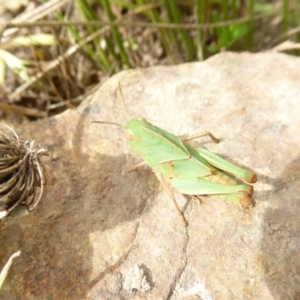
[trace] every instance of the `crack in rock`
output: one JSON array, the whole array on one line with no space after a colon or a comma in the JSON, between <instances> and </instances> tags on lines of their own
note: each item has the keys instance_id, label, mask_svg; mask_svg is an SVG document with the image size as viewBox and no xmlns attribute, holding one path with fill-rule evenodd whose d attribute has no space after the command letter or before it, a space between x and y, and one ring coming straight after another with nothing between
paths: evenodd
<instances>
[{"instance_id":1,"label":"crack in rock","mask_svg":"<svg viewBox=\"0 0 300 300\"><path fill-rule=\"evenodd\" d=\"M186 252L189 242L190 237L189 234L189 224L187 220L186 219L185 214L184 214L188 207L189 203L188 201L187 204L187 205L183 213L185 219L187 224L185 232L186 236L186 242L183 248L183 252L184 256L185 257L183 266L179 269L178 268L177 273L174 278L173 282L172 282L170 287L170 291L166 299L169 300L171 300L174 294L177 284L179 283L182 276L185 270L188 263L188 256Z\"/></svg>"},{"instance_id":2,"label":"crack in rock","mask_svg":"<svg viewBox=\"0 0 300 300\"><path fill-rule=\"evenodd\" d=\"M120 270L121 268L125 263L128 257L132 250L137 248L137 246L133 244L136 238L139 226L140 226L140 220L139 220L136 226L134 231L134 235L130 246L127 252L127 253L124 258L123 262L120 266L119 269ZM119 271L120 279L120 288L118 292L118 296L119 295L123 288L124 277L120 271Z\"/></svg>"},{"instance_id":3,"label":"crack in rock","mask_svg":"<svg viewBox=\"0 0 300 300\"><path fill-rule=\"evenodd\" d=\"M148 284L147 277L143 270L138 265L134 265L133 267L133 271L132 271L135 278L140 283L142 290L143 290L147 291L153 287L150 282L149 288L148 289ZM122 267L126 262L129 255L133 249L136 249L136 245L134 245L135 240L137 236L138 230L140 226L140 221L142 217L147 206L147 204L146 203L143 209L142 208L141 216L140 216L134 231L134 235L132 239L131 245L126 255L125 255L123 263L120 266L120 270ZM132 291L138 289L135 287L139 287L139 285L135 283L131 283L126 281L125 275L123 275L119 270L120 278L120 288L118 292L118 295L122 296L120 294L123 289L128 290L130 290L130 295ZM128 286L130 285L134 286L131 290Z\"/></svg>"}]
</instances>

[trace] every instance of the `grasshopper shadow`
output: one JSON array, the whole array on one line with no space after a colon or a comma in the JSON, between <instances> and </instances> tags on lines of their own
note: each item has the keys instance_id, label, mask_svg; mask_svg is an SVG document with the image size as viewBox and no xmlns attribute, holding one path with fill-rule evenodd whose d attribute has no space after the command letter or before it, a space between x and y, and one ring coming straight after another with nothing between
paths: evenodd
<instances>
[{"instance_id":1,"label":"grasshopper shadow","mask_svg":"<svg viewBox=\"0 0 300 300\"><path fill-rule=\"evenodd\" d=\"M141 168L134 172L122 175L121 171L125 164L128 157L124 155L116 156L102 155L98 154L91 156L83 151L79 151L84 140L82 126L83 118L78 121L72 149L63 134L57 133L54 139L45 133L45 140L50 142L44 144L53 156L45 164L47 175L47 183L44 197L35 211L23 218L8 218L1 223L0 237L1 241L0 258L0 265L3 266L9 255L21 249L21 256L14 262L1 292L1 299L84 299L91 288L110 274L117 271L124 259L129 249L125 249L113 262L106 262L104 258L95 256L95 249L105 246L101 238L106 231L113 230L116 226L136 220L151 207L158 184L154 174L149 170ZM97 274L92 273L95 267L93 257L96 262L103 260L102 265L108 265ZM60 126L59 120L48 119L46 126L56 128ZM124 231L125 234L132 235L130 226L128 232ZM91 244L91 235L94 240Z\"/></svg>"},{"instance_id":2,"label":"grasshopper shadow","mask_svg":"<svg viewBox=\"0 0 300 300\"><path fill-rule=\"evenodd\" d=\"M263 276L264 280L267 284L271 293L275 299L285 299L289 300L300 299L300 234L300 217L300 156L289 163L280 177L275 186L275 191L270 191L267 196L270 206L265 215L263 223L263 235L261 245L261 259L264 271Z\"/></svg>"}]
</instances>

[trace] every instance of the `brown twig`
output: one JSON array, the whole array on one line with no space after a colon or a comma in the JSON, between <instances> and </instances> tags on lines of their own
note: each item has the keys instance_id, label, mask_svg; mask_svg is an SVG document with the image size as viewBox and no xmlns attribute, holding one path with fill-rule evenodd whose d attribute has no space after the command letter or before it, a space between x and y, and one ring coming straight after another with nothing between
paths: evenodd
<instances>
[{"instance_id":1,"label":"brown twig","mask_svg":"<svg viewBox=\"0 0 300 300\"><path fill-rule=\"evenodd\" d=\"M10 22L6 23L6 28L21 27L38 27L51 26L55 27L68 26L102 26L117 27L121 26L132 27L163 28L172 29L205 29L218 28L231 25L244 23L249 21L251 17L245 17L239 18L232 20L214 23L205 23L201 24L193 23L185 23L181 24L175 23L159 23L136 21L131 21L117 20L112 22L110 21L97 21L99 20L91 21L51 21L29 22ZM264 15L259 15L255 17L255 20L261 19L267 17Z\"/></svg>"},{"instance_id":2,"label":"brown twig","mask_svg":"<svg viewBox=\"0 0 300 300\"><path fill-rule=\"evenodd\" d=\"M37 109L33 108L28 108L15 105L10 105L2 103L0 103L0 110L3 110L8 112L12 112L17 114L29 116L33 117L42 118L47 117L47 112L41 111Z\"/></svg>"}]
</instances>

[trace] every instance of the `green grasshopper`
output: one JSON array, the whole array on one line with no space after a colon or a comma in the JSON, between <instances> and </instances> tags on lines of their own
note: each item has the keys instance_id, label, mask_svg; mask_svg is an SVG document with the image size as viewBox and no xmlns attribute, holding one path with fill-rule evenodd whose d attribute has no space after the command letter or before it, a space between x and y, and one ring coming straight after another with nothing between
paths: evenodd
<instances>
[{"instance_id":1,"label":"green grasshopper","mask_svg":"<svg viewBox=\"0 0 300 300\"><path fill-rule=\"evenodd\" d=\"M173 188L182 193L188 195L216 195L228 202L242 205L246 207L251 206L251 198L253 191L252 185L244 184L239 184L233 179L221 171L226 171L247 182L252 183L256 182L256 174L250 171L242 169L228 162L217 155L203 148L193 148L178 137L140 118L134 118L128 122L125 128L127 133L127 137L128 143L132 150L138 154L153 171L161 174L164 178Z\"/></svg>"},{"instance_id":2,"label":"green grasshopper","mask_svg":"<svg viewBox=\"0 0 300 300\"><path fill-rule=\"evenodd\" d=\"M163 177L164 180L176 190L183 194L195 196L204 195L215 195L230 203L239 204L245 207L251 206L251 197L253 193L253 186L246 184L239 184L228 175L222 172L230 173L248 183L254 183L257 179L256 174L250 171L242 169L230 163L219 156L203 148L193 148L187 144L184 140L152 124L141 118L134 118L129 121L125 127L128 143L132 150L141 157L144 161L156 174L159 178ZM111 122L93 121L93 123L108 123L123 126ZM204 135L209 135L214 138L209 132ZM178 209L180 210L175 200Z\"/></svg>"}]
</instances>

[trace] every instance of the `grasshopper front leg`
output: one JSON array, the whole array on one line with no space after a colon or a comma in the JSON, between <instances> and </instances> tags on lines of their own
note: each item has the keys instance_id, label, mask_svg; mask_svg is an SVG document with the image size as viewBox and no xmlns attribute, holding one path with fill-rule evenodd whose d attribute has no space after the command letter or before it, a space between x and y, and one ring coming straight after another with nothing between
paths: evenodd
<instances>
[{"instance_id":1,"label":"grasshopper front leg","mask_svg":"<svg viewBox=\"0 0 300 300\"><path fill-rule=\"evenodd\" d=\"M155 172L155 174L161 184L163 188L169 196L173 201L178 212L181 216L185 226L186 228L188 225L188 223L185 217L184 212L179 206L176 200L173 192L168 184L161 173L157 172Z\"/></svg>"}]
</instances>

